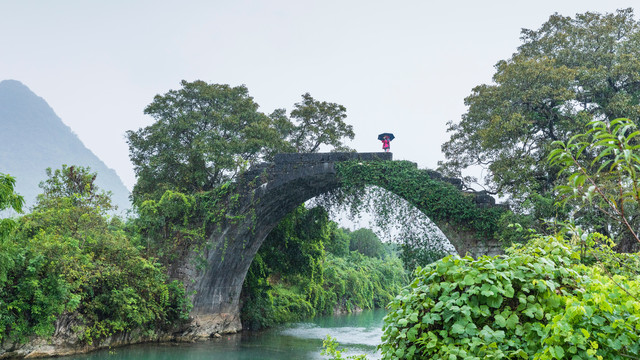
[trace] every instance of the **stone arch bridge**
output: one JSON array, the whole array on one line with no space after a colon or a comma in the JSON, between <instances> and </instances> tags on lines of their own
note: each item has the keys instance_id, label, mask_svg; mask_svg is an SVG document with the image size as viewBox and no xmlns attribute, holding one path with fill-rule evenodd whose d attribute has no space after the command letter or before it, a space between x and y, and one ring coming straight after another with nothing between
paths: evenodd
<instances>
[{"instance_id":1,"label":"stone arch bridge","mask_svg":"<svg viewBox=\"0 0 640 360\"><path fill-rule=\"evenodd\" d=\"M185 265L178 276L183 280L189 292L194 294L192 299L193 305L191 313L193 320L191 331L198 336L207 337L217 333L237 332L241 329L239 314L240 308L240 294L247 271L256 253L269 233L285 216L307 200L340 187L342 182L337 175L335 163L353 160L365 162L374 161L392 161L392 153L315 153L311 154L277 154L273 163L265 163L252 167L238 183L247 185L241 191L239 214L251 214L242 221L225 223L210 235L208 246L204 253L207 263L200 271L192 265ZM459 254L476 256L484 254L494 255L502 251L494 240L479 240L471 230L460 231L451 218L443 221L434 221L455 247ZM477 207L495 207L494 199L482 193L469 193ZM444 178L434 171L420 170L429 172L429 178L462 188L462 182L458 179ZM420 208L428 217L430 212ZM402 198L401 191L393 191Z\"/></svg>"}]
</instances>

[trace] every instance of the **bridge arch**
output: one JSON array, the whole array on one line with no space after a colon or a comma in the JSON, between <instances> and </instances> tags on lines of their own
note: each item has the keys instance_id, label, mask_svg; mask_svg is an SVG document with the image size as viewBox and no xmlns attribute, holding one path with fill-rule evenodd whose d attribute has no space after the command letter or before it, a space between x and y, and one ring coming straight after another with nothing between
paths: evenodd
<instances>
[{"instance_id":1,"label":"bridge arch","mask_svg":"<svg viewBox=\"0 0 640 360\"><path fill-rule=\"evenodd\" d=\"M343 186L354 186L373 185L381 187L403 198L428 216L443 232L461 255L470 254L475 256L485 253L498 251L497 245L486 247L492 243L490 238L478 240L476 222L483 218L464 218L474 211L466 211L473 208L490 209L494 203L492 198L478 194L465 194L450 189L462 186L459 180L443 178L436 173L418 169L414 164L407 162L393 162L402 168L413 167L412 176L418 176L417 181L429 184L427 197L416 198L408 195L413 189L401 180L392 181L389 168L382 165L391 163L392 153L317 153L312 154L277 154L274 163L265 163L253 167L239 180L241 199L236 215L244 215L244 220L225 223L210 235L208 248L205 252L206 265L201 271L194 268L185 270L185 284L188 290L193 293L191 314L194 319L194 332L200 336L208 336L215 333L234 332L241 329L239 314L239 297L246 274L256 253L271 230L289 213L305 201ZM346 185L338 172L359 171L361 176L349 176L350 182ZM356 166L340 169L341 165L350 161L370 165L370 169L360 169ZM452 204L452 195L456 201Z\"/></svg>"}]
</instances>

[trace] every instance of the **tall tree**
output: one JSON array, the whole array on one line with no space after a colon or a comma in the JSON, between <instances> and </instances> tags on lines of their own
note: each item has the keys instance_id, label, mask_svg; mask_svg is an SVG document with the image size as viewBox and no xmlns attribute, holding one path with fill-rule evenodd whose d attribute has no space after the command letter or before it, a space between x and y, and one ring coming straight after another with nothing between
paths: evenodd
<instances>
[{"instance_id":1,"label":"tall tree","mask_svg":"<svg viewBox=\"0 0 640 360\"><path fill-rule=\"evenodd\" d=\"M24 202L24 198L15 192L15 178L7 174L0 173L0 211L7 209L12 209L16 212L21 213Z\"/></svg>"},{"instance_id":2,"label":"tall tree","mask_svg":"<svg viewBox=\"0 0 640 360\"><path fill-rule=\"evenodd\" d=\"M138 180L133 190L134 201L139 202L151 194L158 199L167 188L190 193L209 190L230 179L243 168L269 157L283 147L282 134L268 116L258 111L258 106L249 95L246 86L232 87L228 85L210 84L200 80L189 82L182 80L180 90L171 90L163 95L157 95L144 112L156 119L155 123L139 130L127 132L130 155Z\"/></svg>"},{"instance_id":3,"label":"tall tree","mask_svg":"<svg viewBox=\"0 0 640 360\"><path fill-rule=\"evenodd\" d=\"M35 209L59 207L59 202L63 199L69 201L71 206L82 208L89 208L97 210L101 215L105 215L106 212L115 208L111 201L111 191L102 191L95 183L97 177L97 173L91 173L90 167L62 165L61 169L52 170L51 168L46 168L47 179L39 184L43 192L38 195Z\"/></svg>"},{"instance_id":4,"label":"tall tree","mask_svg":"<svg viewBox=\"0 0 640 360\"><path fill-rule=\"evenodd\" d=\"M15 220L8 218L0 218L0 286L4 286L4 284L7 280L7 274L9 270L13 265L13 260L11 259L12 245L4 241L5 239L16 226ZM7 174L0 173L0 211L8 209L21 213L24 200L22 196L18 195L15 191L15 178Z\"/></svg>"},{"instance_id":5,"label":"tall tree","mask_svg":"<svg viewBox=\"0 0 640 360\"><path fill-rule=\"evenodd\" d=\"M294 108L291 112L291 118L294 124L290 134L290 141L296 152L314 153L319 151L321 145L327 145L331 146L336 150L350 150L342 144L343 138L353 139L355 134L351 125L346 124L344 120L347 116L345 107L338 104L315 100L309 93L305 93L302 97L302 101L295 104Z\"/></svg>"},{"instance_id":6,"label":"tall tree","mask_svg":"<svg viewBox=\"0 0 640 360\"><path fill-rule=\"evenodd\" d=\"M450 175L460 176L463 169L479 165L487 170L484 185L491 193L509 196L516 208L541 196L549 196L558 177L558 167L550 166L546 160L554 140L565 141L574 134L581 132L590 120L610 120L623 116L637 123L640 119L640 24L633 18L633 9L623 9L611 14L586 13L577 15L573 18L554 14L537 30L522 29L522 44L510 59L498 62L492 84L477 86L465 100L468 109L459 123L449 123L450 139L441 146L447 160L440 164L441 170Z\"/></svg>"},{"instance_id":7,"label":"tall tree","mask_svg":"<svg viewBox=\"0 0 640 360\"><path fill-rule=\"evenodd\" d=\"M356 251L366 256L383 258L385 254L384 245L378 237L372 230L365 228L360 228L350 233L350 238L349 251Z\"/></svg>"}]
</instances>

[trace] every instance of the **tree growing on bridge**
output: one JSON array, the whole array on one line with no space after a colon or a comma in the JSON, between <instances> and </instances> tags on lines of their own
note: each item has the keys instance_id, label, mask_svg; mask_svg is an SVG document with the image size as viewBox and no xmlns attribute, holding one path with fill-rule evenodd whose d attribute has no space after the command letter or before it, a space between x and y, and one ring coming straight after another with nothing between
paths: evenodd
<instances>
[{"instance_id":1,"label":"tree growing on bridge","mask_svg":"<svg viewBox=\"0 0 640 360\"><path fill-rule=\"evenodd\" d=\"M339 104L316 100L308 93L304 93L301 103L296 103L290 115L292 120L293 126L288 137L291 144L295 149L296 152L311 153L319 151L321 145L328 145L339 151L345 151L350 149L343 145L342 140L344 138L354 139L355 134L352 126L345 123L346 113L346 108Z\"/></svg>"},{"instance_id":2,"label":"tree growing on bridge","mask_svg":"<svg viewBox=\"0 0 640 360\"><path fill-rule=\"evenodd\" d=\"M139 130L127 132L130 155L138 179L133 190L134 202L140 203L150 193L157 199L168 189L191 193L210 190L228 180L245 167L263 160L283 148L284 142L277 125L266 115L258 111L258 106L249 95L246 86L232 87L228 85L210 84L200 80L189 82L182 80L180 90L171 90L163 95L156 95L152 103L143 110L157 121L153 124Z\"/></svg>"},{"instance_id":3,"label":"tree growing on bridge","mask_svg":"<svg viewBox=\"0 0 640 360\"><path fill-rule=\"evenodd\" d=\"M241 171L256 163L270 160L277 152L316 152L321 145L329 145L336 149L346 149L342 143L344 137L354 138L352 126L345 123L346 111L344 106L313 99L308 93L303 95L303 101L296 104L289 120L284 109L278 109L269 116L257 110L259 106L253 99L244 85L235 87L219 84L211 84L198 80L189 82L182 80L181 89L168 91L165 95L156 95L152 103L145 108L144 112L155 120L154 124L135 131L127 131L127 138L131 159L138 179L133 190L134 205L139 205L146 199L158 200L166 190L180 191L189 194L210 190L233 178Z\"/></svg>"},{"instance_id":4,"label":"tree growing on bridge","mask_svg":"<svg viewBox=\"0 0 640 360\"><path fill-rule=\"evenodd\" d=\"M554 14L537 30L522 29L523 43L511 58L497 62L492 84L478 85L465 100L468 109L459 123L449 123L450 139L441 147L448 161L441 163L441 169L450 176L459 176L463 170L472 166L481 166L487 170L484 185L491 193L510 196L513 210L534 214L538 219L558 216L555 208L547 206L559 176L559 167L548 163L546 159L552 149L552 141L566 141L576 133L581 133L587 123L593 120L612 120L619 117L627 117L637 124L640 119L640 24L634 18L633 10L629 8L606 14L590 13L578 14L573 18Z\"/></svg>"}]
</instances>

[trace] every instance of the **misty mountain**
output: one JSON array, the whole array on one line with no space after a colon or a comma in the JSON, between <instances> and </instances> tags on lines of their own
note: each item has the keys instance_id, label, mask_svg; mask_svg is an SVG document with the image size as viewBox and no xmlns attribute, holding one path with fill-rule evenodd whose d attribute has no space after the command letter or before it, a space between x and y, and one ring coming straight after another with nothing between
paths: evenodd
<instances>
[{"instance_id":1,"label":"misty mountain","mask_svg":"<svg viewBox=\"0 0 640 360\"><path fill-rule=\"evenodd\" d=\"M45 168L59 169L63 164L90 167L91 172L97 173L96 183L100 189L112 192L112 201L118 208L118 214L130 207L129 192L113 169L109 168L81 142L68 126L66 126L44 99L36 95L26 86L15 80L0 81L0 173L9 174L16 178L16 191L25 198L26 210L35 203L36 196L41 192L38 184L46 178Z\"/></svg>"}]
</instances>

